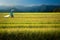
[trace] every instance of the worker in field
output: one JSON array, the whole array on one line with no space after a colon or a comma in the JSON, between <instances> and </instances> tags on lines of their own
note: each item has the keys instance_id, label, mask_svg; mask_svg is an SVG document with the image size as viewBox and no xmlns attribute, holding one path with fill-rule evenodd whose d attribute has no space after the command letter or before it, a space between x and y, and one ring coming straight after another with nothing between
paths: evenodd
<instances>
[{"instance_id":1,"label":"worker in field","mask_svg":"<svg viewBox=\"0 0 60 40\"><path fill-rule=\"evenodd\" d=\"M13 17L14 17L13 13L14 11L13 7L10 11L10 16Z\"/></svg>"}]
</instances>

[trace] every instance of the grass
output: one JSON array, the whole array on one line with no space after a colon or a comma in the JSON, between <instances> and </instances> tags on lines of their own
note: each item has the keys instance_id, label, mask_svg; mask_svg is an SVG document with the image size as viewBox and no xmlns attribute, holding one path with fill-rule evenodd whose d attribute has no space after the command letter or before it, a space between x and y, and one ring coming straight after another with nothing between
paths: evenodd
<instances>
[{"instance_id":1,"label":"grass","mask_svg":"<svg viewBox=\"0 0 60 40\"><path fill-rule=\"evenodd\" d=\"M9 29L6 28L4 29L0 29L0 40L60 40L60 30L59 32L60 29L56 28L7 28Z\"/></svg>"},{"instance_id":2,"label":"grass","mask_svg":"<svg viewBox=\"0 0 60 40\"><path fill-rule=\"evenodd\" d=\"M18 28L16 27L23 28L45 28L43 27L47 28L51 27L50 28L52 27L53 29L54 27L59 28L60 26L60 20L59 16L60 18L60 13L14 13L14 18L8 17L9 18L4 18L4 16L10 14L8 13L0 13L0 28L3 28L1 27L6 28L12 28L10 27L14 28Z\"/></svg>"},{"instance_id":3,"label":"grass","mask_svg":"<svg viewBox=\"0 0 60 40\"><path fill-rule=\"evenodd\" d=\"M14 13L14 18L8 17L9 18L4 18L5 15L8 15L8 13L0 13L0 40L60 40L60 20L59 16L60 18L60 13Z\"/></svg>"}]
</instances>

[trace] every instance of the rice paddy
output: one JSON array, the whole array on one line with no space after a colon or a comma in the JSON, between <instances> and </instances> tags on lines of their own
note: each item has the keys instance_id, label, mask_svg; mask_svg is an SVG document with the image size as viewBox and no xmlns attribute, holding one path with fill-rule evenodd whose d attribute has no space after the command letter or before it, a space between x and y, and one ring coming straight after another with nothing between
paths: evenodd
<instances>
[{"instance_id":1,"label":"rice paddy","mask_svg":"<svg viewBox=\"0 0 60 40\"><path fill-rule=\"evenodd\" d=\"M0 40L60 40L60 34L59 36L60 32L60 13L14 13L14 17L13 18L9 17L3 17L10 14L8 13L0 13Z\"/></svg>"},{"instance_id":2,"label":"rice paddy","mask_svg":"<svg viewBox=\"0 0 60 40\"><path fill-rule=\"evenodd\" d=\"M6 18L3 16L10 14L8 13L0 13L0 27L5 27L3 26L8 27L18 27L22 28L25 27L23 28L28 27L29 28L30 27L34 28L35 27L39 27L37 28L42 27L60 27L60 13L14 13L14 18L9 17L7 18Z\"/></svg>"}]
</instances>

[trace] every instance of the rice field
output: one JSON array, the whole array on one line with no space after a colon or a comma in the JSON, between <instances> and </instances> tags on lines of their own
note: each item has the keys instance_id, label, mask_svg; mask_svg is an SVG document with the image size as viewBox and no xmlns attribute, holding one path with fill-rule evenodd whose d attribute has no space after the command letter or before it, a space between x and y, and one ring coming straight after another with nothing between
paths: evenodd
<instances>
[{"instance_id":1,"label":"rice field","mask_svg":"<svg viewBox=\"0 0 60 40\"><path fill-rule=\"evenodd\" d=\"M12 18L10 17L6 17L7 14L9 16L9 13L0 13L0 40L60 40L60 13L14 13L14 17Z\"/></svg>"},{"instance_id":2,"label":"rice field","mask_svg":"<svg viewBox=\"0 0 60 40\"><path fill-rule=\"evenodd\" d=\"M0 40L60 40L60 30L59 32L60 29L58 28L8 28L2 29L1 27L0 32Z\"/></svg>"},{"instance_id":3,"label":"rice field","mask_svg":"<svg viewBox=\"0 0 60 40\"><path fill-rule=\"evenodd\" d=\"M0 28L3 28L1 27L5 28L5 27L9 28L13 27L11 28L19 28L17 27L22 28L52 28L50 27L55 28L60 28L60 13L14 13L14 18L8 17L7 18L3 16L8 15L10 14L8 13L0 13Z\"/></svg>"}]
</instances>

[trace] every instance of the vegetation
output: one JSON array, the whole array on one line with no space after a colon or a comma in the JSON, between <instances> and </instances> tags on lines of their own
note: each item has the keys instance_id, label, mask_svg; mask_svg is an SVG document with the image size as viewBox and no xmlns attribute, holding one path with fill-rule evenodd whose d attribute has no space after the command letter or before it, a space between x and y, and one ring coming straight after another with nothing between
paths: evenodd
<instances>
[{"instance_id":1,"label":"vegetation","mask_svg":"<svg viewBox=\"0 0 60 40\"><path fill-rule=\"evenodd\" d=\"M12 28L10 27L15 28L52 28L50 27L55 28L53 27L58 28L60 27L60 19L59 16L60 18L60 13L14 13L14 18L8 17L9 18L5 18L4 16L10 14L8 13L0 13L0 28Z\"/></svg>"},{"instance_id":2,"label":"vegetation","mask_svg":"<svg viewBox=\"0 0 60 40\"><path fill-rule=\"evenodd\" d=\"M60 33L59 29L55 29L54 28L52 29L53 28L46 29L48 28L44 29L46 28L41 29L43 28L39 29L40 28L31 28L33 29L27 28L9 28L7 29L0 29L0 40L60 40ZM53 30L53 31L52 32L52 30Z\"/></svg>"},{"instance_id":3,"label":"vegetation","mask_svg":"<svg viewBox=\"0 0 60 40\"><path fill-rule=\"evenodd\" d=\"M0 13L0 40L60 40L60 20L59 16L60 18L60 13L14 13L14 17L13 18L9 17L7 17L7 18L3 16L8 15L8 13Z\"/></svg>"}]
</instances>

